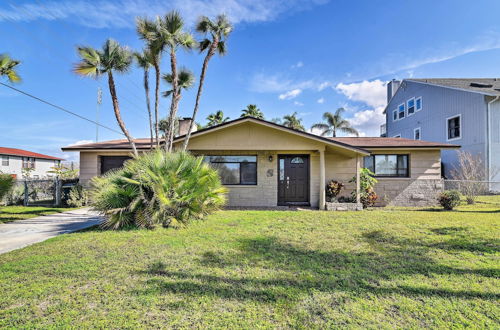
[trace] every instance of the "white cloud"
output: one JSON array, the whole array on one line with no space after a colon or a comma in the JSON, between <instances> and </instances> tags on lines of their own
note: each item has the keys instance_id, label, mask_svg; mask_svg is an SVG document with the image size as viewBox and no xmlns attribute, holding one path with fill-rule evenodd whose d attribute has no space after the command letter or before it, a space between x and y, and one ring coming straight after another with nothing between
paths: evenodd
<instances>
[{"instance_id":1,"label":"white cloud","mask_svg":"<svg viewBox=\"0 0 500 330\"><path fill-rule=\"evenodd\" d=\"M294 69L300 68L304 66L303 62L301 61L297 62L297 63L292 65L291 68Z\"/></svg>"},{"instance_id":2,"label":"white cloud","mask_svg":"<svg viewBox=\"0 0 500 330\"><path fill-rule=\"evenodd\" d=\"M331 87L333 83L326 81L321 83L317 86L318 91L321 91L327 88L327 87Z\"/></svg>"},{"instance_id":3,"label":"white cloud","mask_svg":"<svg viewBox=\"0 0 500 330\"><path fill-rule=\"evenodd\" d=\"M302 90L297 88L298 89L294 89L279 95L279 99L282 100L288 100L292 99L296 97L300 94L301 94Z\"/></svg>"},{"instance_id":4,"label":"white cloud","mask_svg":"<svg viewBox=\"0 0 500 330\"><path fill-rule=\"evenodd\" d=\"M340 83L335 86L336 90L341 93L348 97L349 100L355 101L362 102L374 108L381 107L385 106L386 102L386 82L379 80L368 81L366 80L361 82L348 84Z\"/></svg>"},{"instance_id":5,"label":"white cloud","mask_svg":"<svg viewBox=\"0 0 500 330\"><path fill-rule=\"evenodd\" d=\"M304 104L303 103L298 101L294 101L293 105L294 104L296 106L303 106Z\"/></svg>"},{"instance_id":6,"label":"white cloud","mask_svg":"<svg viewBox=\"0 0 500 330\"><path fill-rule=\"evenodd\" d=\"M6 6L0 10L0 21L15 21L24 22L38 20L63 20L75 22L82 25L95 28L133 28L135 17L160 15L174 8L182 13L188 24L193 24L200 15L214 16L222 12L227 14L234 23L271 21L285 13L306 10L314 6L324 4L328 0L293 0L285 1L275 0L271 1L267 0L176 0L169 1L159 0L72 0L57 1L53 0L36 3L28 3Z\"/></svg>"},{"instance_id":7,"label":"white cloud","mask_svg":"<svg viewBox=\"0 0 500 330\"><path fill-rule=\"evenodd\" d=\"M257 73L251 78L249 89L252 91L262 93L273 93L277 92L281 93L295 89L312 89L316 88L317 84L313 80L309 80L295 81L281 74L271 74Z\"/></svg>"},{"instance_id":8,"label":"white cloud","mask_svg":"<svg viewBox=\"0 0 500 330\"><path fill-rule=\"evenodd\" d=\"M325 100L324 98L319 98L317 101L317 103L322 104L326 101Z\"/></svg>"},{"instance_id":9,"label":"white cloud","mask_svg":"<svg viewBox=\"0 0 500 330\"><path fill-rule=\"evenodd\" d=\"M95 142L92 140L79 140L74 143L70 145L79 145L93 143Z\"/></svg>"},{"instance_id":10,"label":"white cloud","mask_svg":"<svg viewBox=\"0 0 500 330\"><path fill-rule=\"evenodd\" d=\"M344 84L345 83L340 83L334 88L339 92L345 95L349 100L362 103L371 108L355 112L352 118L349 119L352 126L356 128L360 132L362 136L379 136L380 125L385 122L385 115L382 113L386 104L386 82L379 80L368 81L367 80L356 83Z\"/></svg>"}]
</instances>

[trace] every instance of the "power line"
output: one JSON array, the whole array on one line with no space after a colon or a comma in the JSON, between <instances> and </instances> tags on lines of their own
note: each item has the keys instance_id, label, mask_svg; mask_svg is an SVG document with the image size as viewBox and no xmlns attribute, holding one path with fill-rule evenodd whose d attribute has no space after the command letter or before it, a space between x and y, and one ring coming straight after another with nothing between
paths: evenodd
<instances>
[{"instance_id":1,"label":"power line","mask_svg":"<svg viewBox=\"0 0 500 330\"><path fill-rule=\"evenodd\" d=\"M55 108L62 111L94 124L111 131L117 133L121 135L125 135L125 134L107 126L100 124L97 122L93 120L89 119L74 112L66 109L60 106L54 104L50 102L28 93L16 88L4 83L0 82L0 84L17 92L34 99Z\"/></svg>"}]
</instances>

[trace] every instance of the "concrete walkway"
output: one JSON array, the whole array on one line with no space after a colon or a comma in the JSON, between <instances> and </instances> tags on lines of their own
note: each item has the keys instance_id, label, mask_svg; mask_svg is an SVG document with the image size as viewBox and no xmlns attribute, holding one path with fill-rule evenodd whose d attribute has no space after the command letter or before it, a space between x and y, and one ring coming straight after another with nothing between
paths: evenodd
<instances>
[{"instance_id":1,"label":"concrete walkway","mask_svg":"<svg viewBox=\"0 0 500 330\"><path fill-rule=\"evenodd\" d=\"M21 220L0 224L0 254L24 247L65 233L69 233L99 224L103 219L96 213L86 208L71 211Z\"/></svg>"}]
</instances>

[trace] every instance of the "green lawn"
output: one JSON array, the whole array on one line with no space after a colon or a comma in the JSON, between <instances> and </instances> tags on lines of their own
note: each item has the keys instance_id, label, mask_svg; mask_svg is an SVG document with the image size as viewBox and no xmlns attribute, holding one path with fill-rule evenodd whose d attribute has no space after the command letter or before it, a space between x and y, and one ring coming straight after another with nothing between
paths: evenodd
<instances>
[{"instance_id":1,"label":"green lawn","mask_svg":"<svg viewBox=\"0 0 500 330\"><path fill-rule=\"evenodd\" d=\"M494 197L474 206L463 206L453 213L435 210L379 209L362 212L333 213L314 211L222 211L209 217L207 221L185 229L136 230L113 232L94 230L60 236L42 243L0 256L0 327L31 327L124 328L147 327L312 328L338 327L385 328L455 327L500 328L500 252L500 197Z\"/></svg>"},{"instance_id":2,"label":"green lawn","mask_svg":"<svg viewBox=\"0 0 500 330\"><path fill-rule=\"evenodd\" d=\"M52 214L67 211L72 209L66 208L42 207L35 207L13 206L6 206L4 207L0 206L0 223L10 222L15 220L32 218L39 216Z\"/></svg>"}]
</instances>

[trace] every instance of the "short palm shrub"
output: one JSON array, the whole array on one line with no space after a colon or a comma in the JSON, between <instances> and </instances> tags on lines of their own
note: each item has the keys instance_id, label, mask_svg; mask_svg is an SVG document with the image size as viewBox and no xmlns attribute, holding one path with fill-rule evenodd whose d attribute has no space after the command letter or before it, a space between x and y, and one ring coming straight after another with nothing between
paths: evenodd
<instances>
[{"instance_id":1,"label":"short palm shrub","mask_svg":"<svg viewBox=\"0 0 500 330\"><path fill-rule=\"evenodd\" d=\"M461 195L459 191L455 190L449 190L443 192L439 195L438 200L439 204L446 210L453 210L455 207L460 205Z\"/></svg>"},{"instance_id":2,"label":"short palm shrub","mask_svg":"<svg viewBox=\"0 0 500 330\"><path fill-rule=\"evenodd\" d=\"M0 173L0 203L6 195L10 192L14 184L14 179L11 175L7 174Z\"/></svg>"},{"instance_id":3,"label":"short palm shrub","mask_svg":"<svg viewBox=\"0 0 500 330\"><path fill-rule=\"evenodd\" d=\"M221 208L226 202L226 189L222 185L217 171L204 162L202 157L196 157L186 152L168 153L159 150L141 155L134 159L127 161L122 169L112 171L101 177L94 178L92 182L91 198L93 207L107 216L102 226L109 229L117 229L127 227L153 228L156 224L161 224L166 227L187 225L190 221L202 219L206 215Z\"/></svg>"}]
</instances>

